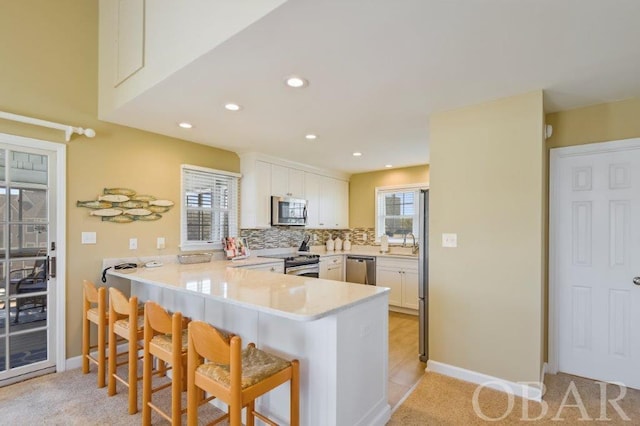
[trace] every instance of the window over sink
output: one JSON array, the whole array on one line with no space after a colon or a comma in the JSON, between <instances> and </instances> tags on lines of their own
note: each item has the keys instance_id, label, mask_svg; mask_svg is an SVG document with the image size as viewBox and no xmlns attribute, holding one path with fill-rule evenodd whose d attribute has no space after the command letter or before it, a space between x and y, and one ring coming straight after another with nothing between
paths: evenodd
<instances>
[{"instance_id":1,"label":"window over sink","mask_svg":"<svg viewBox=\"0 0 640 426\"><path fill-rule=\"evenodd\" d=\"M223 237L238 237L238 183L240 174L190 165L181 165L181 172L181 250L221 249Z\"/></svg>"},{"instance_id":2,"label":"window over sink","mask_svg":"<svg viewBox=\"0 0 640 426\"><path fill-rule=\"evenodd\" d=\"M375 239L378 243L382 235L387 235L390 243L402 243L406 235L410 233L414 235L417 241L419 230L418 214L419 214L419 190L428 186L425 184L413 184L411 185L376 187L375 192L376 206Z\"/></svg>"}]
</instances>

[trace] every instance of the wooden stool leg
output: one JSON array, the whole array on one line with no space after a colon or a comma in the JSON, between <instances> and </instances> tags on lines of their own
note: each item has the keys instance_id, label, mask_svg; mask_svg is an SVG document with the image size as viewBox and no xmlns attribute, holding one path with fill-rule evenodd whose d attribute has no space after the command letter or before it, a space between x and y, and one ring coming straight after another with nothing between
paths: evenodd
<instances>
[{"instance_id":1,"label":"wooden stool leg","mask_svg":"<svg viewBox=\"0 0 640 426\"><path fill-rule=\"evenodd\" d=\"M199 388L196 387L195 382L194 372L188 367L187 374L187 426L197 426L198 422L198 407L199 405L201 392ZM189 352L188 356L189 358L193 355ZM194 358L197 356L193 354Z\"/></svg>"},{"instance_id":2,"label":"wooden stool leg","mask_svg":"<svg viewBox=\"0 0 640 426\"><path fill-rule=\"evenodd\" d=\"M246 426L254 426L255 424L255 418L254 414L255 408L255 400L253 400L247 405L246 418Z\"/></svg>"},{"instance_id":3,"label":"wooden stool leg","mask_svg":"<svg viewBox=\"0 0 640 426\"><path fill-rule=\"evenodd\" d=\"M98 387L101 388L105 387L105 378L106 356L106 329L107 325L103 323L98 325Z\"/></svg>"},{"instance_id":4,"label":"wooden stool leg","mask_svg":"<svg viewBox=\"0 0 640 426\"><path fill-rule=\"evenodd\" d=\"M83 312L82 333L82 368L83 374L89 373L89 358L88 360L90 341L90 326L89 321L86 317L86 312Z\"/></svg>"},{"instance_id":5,"label":"wooden stool leg","mask_svg":"<svg viewBox=\"0 0 640 426\"><path fill-rule=\"evenodd\" d=\"M138 410L137 409L137 377L138 371L137 366L138 358L137 341L135 337L129 341L128 368L129 374L128 378L129 408L129 414L136 414Z\"/></svg>"},{"instance_id":6,"label":"wooden stool leg","mask_svg":"<svg viewBox=\"0 0 640 426\"><path fill-rule=\"evenodd\" d=\"M149 352L149 346L145 335L145 344L143 362L143 385L142 408L142 424L146 426L151 425L151 408L149 405L152 399L152 371L153 357ZM145 334L147 331L145 328Z\"/></svg>"},{"instance_id":7,"label":"wooden stool leg","mask_svg":"<svg viewBox=\"0 0 640 426\"><path fill-rule=\"evenodd\" d=\"M108 395L112 396L116 394L116 380L114 376L116 372L117 353L116 340L116 336L113 330L113 322L112 318L116 315L111 313L110 317L108 345L109 350L108 363Z\"/></svg>"},{"instance_id":8,"label":"wooden stool leg","mask_svg":"<svg viewBox=\"0 0 640 426\"><path fill-rule=\"evenodd\" d=\"M290 422L291 426L299 426L300 422L299 417L299 395L300 391L299 376L299 360L292 360L292 375L290 387Z\"/></svg>"}]
</instances>

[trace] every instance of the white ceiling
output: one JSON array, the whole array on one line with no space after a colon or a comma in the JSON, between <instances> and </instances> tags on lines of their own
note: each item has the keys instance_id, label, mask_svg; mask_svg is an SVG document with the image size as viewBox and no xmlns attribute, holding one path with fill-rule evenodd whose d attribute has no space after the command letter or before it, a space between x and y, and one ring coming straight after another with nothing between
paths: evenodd
<instances>
[{"instance_id":1,"label":"white ceiling","mask_svg":"<svg viewBox=\"0 0 640 426\"><path fill-rule=\"evenodd\" d=\"M640 96L640 0L291 0L113 113L109 121L239 152L255 151L319 167L352 173L383 169L386 163L399 167L428 163L429 115L434 113L540 89L545 91L545 109L549 112ZM294 73L310 80L309 88L295 90L284 86L283 79ZM233 114L222 107L227 101L242 104L243 110ZM180 121L189 121L196 127L186 131L175 126ZM315 142L303 139L306 133L319 134ZM363 157L355 158L350 153L361 150Z\"/></svg>"}]
</instances>

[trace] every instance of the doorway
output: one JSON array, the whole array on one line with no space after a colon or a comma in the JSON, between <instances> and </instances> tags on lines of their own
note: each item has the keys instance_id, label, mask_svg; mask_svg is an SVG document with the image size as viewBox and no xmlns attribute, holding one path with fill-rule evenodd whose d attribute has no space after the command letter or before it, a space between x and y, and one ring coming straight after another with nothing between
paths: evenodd
<instances>
[{"instance_id":1,"label":"doorway","mask_svg":"<svg viewBox=\"0 0 640 426\"><path fill-rule=\"evenodd\" d=\"M389 311L389 357L388 398L392 411L413 388L425 373L426 363L419 361L419 321L418 316L414 315Z\"/></svg>"},{"instance_id":2,"label":"doorway","mask_svg":"<svg viewBox=\"0 0 640 426\"><path fill-rule=\"evenodd\" d=\"M640 277L640 241L640 138L618 141L555 149L551 150L550 209L550 231L549 366L552 374L558 371L608 382L619 382L640 390Z\"/></svg>"},{"instance_id":3,"label":"doorway","mask_svg":"<svg viewBox=\"0 0 640 426\"><path fill-rule=\"evenodd\" d=\"M63 231L64 203L60 201L60 179L64 180L64 169L57 173L64 160L64 146L47 142L7 135L0 135L0 386L54 371L61 365L64 370L64 286L60 285L62 274L57 273L65 267L59 261L58 248L63 241L60 236Z\"/></svg>"}]
</instances>

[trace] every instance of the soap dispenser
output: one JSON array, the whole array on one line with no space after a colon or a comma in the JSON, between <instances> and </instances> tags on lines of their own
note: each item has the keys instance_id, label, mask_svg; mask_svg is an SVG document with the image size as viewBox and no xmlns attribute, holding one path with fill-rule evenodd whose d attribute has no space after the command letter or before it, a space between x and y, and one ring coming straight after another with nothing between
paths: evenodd
<instances>
[{"instance_id":1,"label":"soap dispenser","mask_svg":"<svg viewBox=\"0 0 640 426\"><path fill-rule=\"evenodd\" d=\"M383 253L388 253L389 251L389 239L387 235L385 234L386 235L382 235L380 239L381 244L380 245L380 252Z\"/></svg>"}]
</instances>

